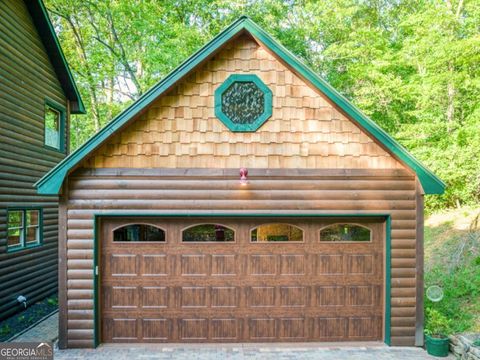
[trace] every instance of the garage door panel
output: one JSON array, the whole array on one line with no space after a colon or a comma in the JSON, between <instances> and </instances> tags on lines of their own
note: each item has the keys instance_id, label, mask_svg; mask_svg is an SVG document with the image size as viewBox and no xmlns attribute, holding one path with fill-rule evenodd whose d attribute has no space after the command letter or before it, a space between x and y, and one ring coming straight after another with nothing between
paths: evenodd
<instances>
[{"instance_id":1,"label":"garage door panel","mask_svg":"<svg viewBox=\"0 0 480 360\"><path fill-rule=\"evenodd\" d=\"M104 264L107 264L107 274L115 277L134 276L138 276L138 268L137 255L133 254L120 254L110 254L107 258Z\"/></svg>"},{"instance_id":2,"label":"garage door panel","mask_svg":"<svg viewBox=\"0 0 480 360\"><path fill-rule=\"evenodd\" d=\"M277 339L277 333L276 320L273 318L264 318L258 317L260 318L248 318L248 339L256 341L271 341Z\"/></svg>"},{"instance_id":3,"label":"garage door panel","mask_svg":"<svg viewBox=\"0 0 480 360\"><path fill-rule=\"evenodd\" d=\"M198 254L194 255L190 254L180 255L180 266L181 264L180 273L183 276L207 276L209 273L208 268L209 270L209 256L204 254Z\"/></svg>"},{"instance_id":4,"label":"garage door panel","mask_svg":"<svg viewBox=\"0 0 480 360\"><path fill-rule=\"evenodd\" d=\"M236 318L215 318L210 321L211 329L211 339L215 341L237 341L241 332L241 321Z\"/></svg>"},{"instance_id":5,"label":"garage door panel","mask_svg":"<svg viewBox=\"0 0 480 360\"><path fill-rule=\"evenodd\" d=\"M137 309L139 303L137 287L135 286L112 286L110 289L110 308L115 310L116 309L122 310L125 309Z\"/></svg>"},{"instance_id":6,"label":"garage door panel","mask_svg":"<svg viewBox=\"0 0 480 360\"><path fill-rule=\"evenodd\" d=\"M226 221L220 220L212 222L222 224L235 230L235 242L186 243L181 240L181 229L195 225L195 219L150 219L143 221L165 229L166 243L133 242L128 244L112 242L111 230L122 221L117 218L112 224L104 223L100 265L102 336L103 342L234 342L313 341L378 340L382 338L383 318L383 225L369 223L374 235L371 243L325 243L318 239L319 228L327 223L323 218L321 223L314 219L309 222L289 220L304 230L304 242L290 243L276 241L260 243L250 241L250 230L262 223L244 219Z\"/></svg>"},{"instance_id":7,"label":"garage door panel","mask_svg":"<svg viewBox=\"0 0 480 360\"><path fill-rule=\"evenodd\" d=\"M348 337L353 340L377 339L381 331L381 327L382 323L380 317L352 317L348 319Z\"/></svg>"},{"instance_id":8,"label":"garage door panel","mask_svg":"<svg viewBox=\"0 0 480 360\"><path fill-rule=\"evenodd\" d=\"M141 292L142 305L141 305L143 309L165 309L171 307L171 303L170 298L171 288L164 286L145 286L140 288Z\"/></svg>"},{"instance_id":9,"label":"garage door panel","mask_svg":"<svg viewBox=\"0 0 480 360\"><path fill-rule=\"evenodd\" d=\"M141 326L142 326L142 339L148 342L165 342L169 340L173 340L172 335L173 328L171 319L159 318L143 318Z\"/></svg>"},{"instance_id":10,"label":"garage door panel","mask_svg":"<svg viewBox=\"0 0 480 360\"><path fill-rule=\"evenodd\" d=\"M213 254L211 261L211 276L236 276L239 272L239 256L235 254Z\"/></svg>"},{"instance_id":11,"label":"garage door panel","mask_svg":"<svg viewBox=\"0 0 480 360\"><path fill-rule=\"evenodd\" d=\"M344 275L345 271L345 256L342 254L327 254L324 253L320 254L315 254L315 268L311 275L322 275L320 276L327 275Z\"/></svg>"},{"instance_id":12,"label":"garage door panel","mask_svg":"<svg viewBox=\"0 0 480 360\"><path fill-rule=\"evenodd\" d=\"M346 297L346 289L344 286L330 285L322 285L316 287L316 301L315 305L319 307L344 306Z\"/></svg>"},{"instance_id":13,"label":"garage door panel","mask_svg":"<svg viewBox=\"0 0 480 360\"><path fill-rule=\"evenodd\" d=\"M111 319L107 319L108 326L107 337L108 338L115 342L130 342L138 340L138 323L137 319L127 318L113 318Z\"/></svg>"},{"instance_id":14,"label":"garage door panel","mask_svg":"<svg viewBox=\"0 0 480 360\"><path fill-rule=\"evenodd\" d=\"M280 257L280 275L287 276L301 276L306 275L307 264L307 260L305 254L281 254Z\"/></svg>"},{"instance_id":15,"label":"garage door panel","mask_svg":"<svg viewBox=\"0 0 480 360\"><path fill-rule=\"evenodd\" d=\"M310 288L306 286L299 286L296 285L292 286L280 286L279 289L280 295L279 293L280 307L305 307L309 305L310 301L309 302L310 296Z\"/></svg>"},{"instance_id":16,"label":"garage door panel","mask_svg":"<svg viewBox=\"0 0 480 360\"><path fill-rule=\"evenodd\" d=\"M307 332L306 326L307 322L305 318L301 317L285 318L286 317L278 319L278 336L280 340L287 341L305 341L305 335Z\"/></svg>"},{"instance_id":17,"label":"garage door panel","mask_svg":"<svg viewBox=\"0 0 480 360\"><path fill-rule=\"evenodd\" d=\"M187 341L191 341L208 340L208 319L190 318L184 318L178 320L179 327L180 333L180 340Z\"/></svg>"},{"instance_id":18,"label":"garage door panel","mask_svg":"<svg viewBox=\"0 0 480 360\"><path fill-rule=\"evenodd\" d=\"M165 276L174 275L174 267L175 257L170 257L165 254L142 254L141 257L141 276L151 276L156 277L161 276L161 277Z\"/></svg>"},{"instance_id":19,"label":"garage door panel","mask_svg":"<svg viewBox=\"0 0 480 360\"><path fill-rule=\"evenodd\" d=\"M277 274L278 264L278 255L262 254L253 254L249 256L249 260L248 275L259 276L272 276Z\"/></svg>"},{"instance_id":20,"label":"garage door panel","mask_svg":"<svg viewBox=\"0 0 480 360\"><path fill-rule=\"evenodd\" d=\"M212 286L210 292L211 296L210 299L210 303L212 308L238 308L239 304L240 296L240 291L239 287L233 286Z\"/></svg>"},{"instance_id":21,"label":"garage door panel","mask_svg":"<svg viewBox=\"0 0 480 360\"><path fill-rule=\"evenodd\" d=\"M313 335L314 337L324 341L341 340L347 339L348 323L348 318L342 317L317 317L312 319L313 327Z\"/></svg>"},{"instance_id":22,"label":"garage door panel","mask_svg":"<svg viewBox=\"0 0 480 360\"><path fill-rule=\"evenodd\" d=\"M306 286L291 284L284 286L270 286L266 285L254 286L232 286L225 284L227 286L196 286L192 283L182 287L170 286L103 286L103 304L106 310L118 310L127 311L131 309L136 310L142 307L143 311L159 309L163 311L170 309L207 308L219 308L239 309L243 298L246 299L246 307L253 308L280 307L284 312L286 308L303 308L312 307L314 311L319 311L323 308L336 307L362 308L361 312L368 308L377 309L382 303L382 287L378 285L356 285L348 286L332 285Z\"/></svg>"}]
</instances>

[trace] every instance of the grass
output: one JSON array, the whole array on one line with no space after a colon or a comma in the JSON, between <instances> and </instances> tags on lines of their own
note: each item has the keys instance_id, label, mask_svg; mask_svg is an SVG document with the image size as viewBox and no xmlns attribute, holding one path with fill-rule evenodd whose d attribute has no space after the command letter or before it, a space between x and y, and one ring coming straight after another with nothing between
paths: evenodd
<instances>
[{"instance_id":1,"label":"grass","mask_svg":"<svg viewBox=\"0 0 480 360\"><path fill-rule=\"evenodd\" d=\"M439 303L432 303L428 298L424 299L427 310L435 310L449 320L451 325L448 331L452 333L469 332L480 332L480 208L470 207L434 213L425 220L425 286L438 285L444 289L444 297ZM426 317L427 332L430 318Z\"/></svg>"}]
</instances>

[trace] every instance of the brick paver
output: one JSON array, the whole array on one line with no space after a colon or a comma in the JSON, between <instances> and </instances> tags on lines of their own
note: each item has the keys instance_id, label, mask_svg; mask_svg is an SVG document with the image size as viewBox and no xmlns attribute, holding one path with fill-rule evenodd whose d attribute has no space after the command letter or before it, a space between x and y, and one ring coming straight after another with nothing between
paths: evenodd
<instances>
[{"instance_id":1,"label":"brick paver","mask_svg":"<svg viewBox=\"0 0 480 360\"><path fill-rule=\"evenodd\" d=\"M58 337L58 312L51 316L41 322L34 327L18 337L11 341L13 342L51 342L55 341Z\"/></svg>"},{"instance_id":2,"label":"brick paver","mask_svg":"<svg viewBox=\"0 0 480 360\"><path fill-rule=\"evenodd\" d=\"M295 344L137 344L133 345L121 344L102 345L95 349L71 349L63 350L55 349L54 359L59 360L132 360L174 359L185 360L236 359L283 360L287 359L310 360L370 360L422 360L435 359L435 357L429 356L423 349L411 347L388 347L381 343L350 343L346 344L324 343L308 343L300 344ZM52 341L58 337L58 313L48 318L13 341L17 342L24 341ZM453 354L446 359L454 359Z\"/></svg>"},{"instance_id":3,"label":"brick paver","mask_svg":"<svg viewBox=\"0 0 480 360\"><path fill-rule=\"evenodd\" d=\"M144 360L163 359L198 360L217 359L248 359L277 360L292 359L305 360L309 359L322 360L366 360L370 359L377 360L419 360L436 359L427 354L423 349L411 347L389 347L381 345L365 346L327 346L316 344L250 344L184 345L158 345L145 344L141 345L102 345L95 349L80 349L56 350L54 359L75 360L88 360L92 359L103 360L128 360L139 359ZM447 359L455 359L452 355Z\"/></svg>"}]
</instances>

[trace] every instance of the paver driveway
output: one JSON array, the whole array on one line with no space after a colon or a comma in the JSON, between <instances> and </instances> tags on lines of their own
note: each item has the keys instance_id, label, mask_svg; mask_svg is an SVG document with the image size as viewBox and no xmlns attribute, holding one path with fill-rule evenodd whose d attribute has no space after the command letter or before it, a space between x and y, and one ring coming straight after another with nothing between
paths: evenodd
<instances>
[{"instance_id":1,"label":"paver driveway","mask_svg":"<svg viewBox=\"0 0 480 360\"><path fill-rule=\"evenodd\" d=\"M142 360L155 359L184 359L188 360L199 359L273 359L278 360L289 359L342 360L346 359L359 360L399 360L404 359L413 360L436 359L427 354L423 349L410 347L406 348L394 347L388 347L383 345L355 346L344 346L319 344L250 344L184 345L155 345L144 344L140 345L106 345L100 346L96 349L86 349L56 350L54 359L77 360L97 359L106 360L133 360L138 359ZM453 355L447 359L454 359Z\"/></svg>"}]
</instances>

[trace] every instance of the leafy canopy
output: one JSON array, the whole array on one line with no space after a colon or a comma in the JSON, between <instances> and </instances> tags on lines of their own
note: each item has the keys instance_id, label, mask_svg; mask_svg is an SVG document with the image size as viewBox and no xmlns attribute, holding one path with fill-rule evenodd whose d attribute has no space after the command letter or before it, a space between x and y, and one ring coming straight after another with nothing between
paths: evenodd
<instances>
[{"instance_id":1,"label":"leafy canopy","mask_svg":"<svg viewBox=\"0 0 480 360\"><path fill-rule=\"evenodd\" d=\"M178 0L165 1L145 0L104 0L100 1L46 0L47 4L67 58L74 72L88 111L87 116L72 116L71 142L74 150L102 126L231 22L243 14L247 14L309 65L401 143L448 184L444 196L427 199L429 209L479 203L480 196L480 116L480 2L464 0Z\"/></svg>"}]
</instances>

